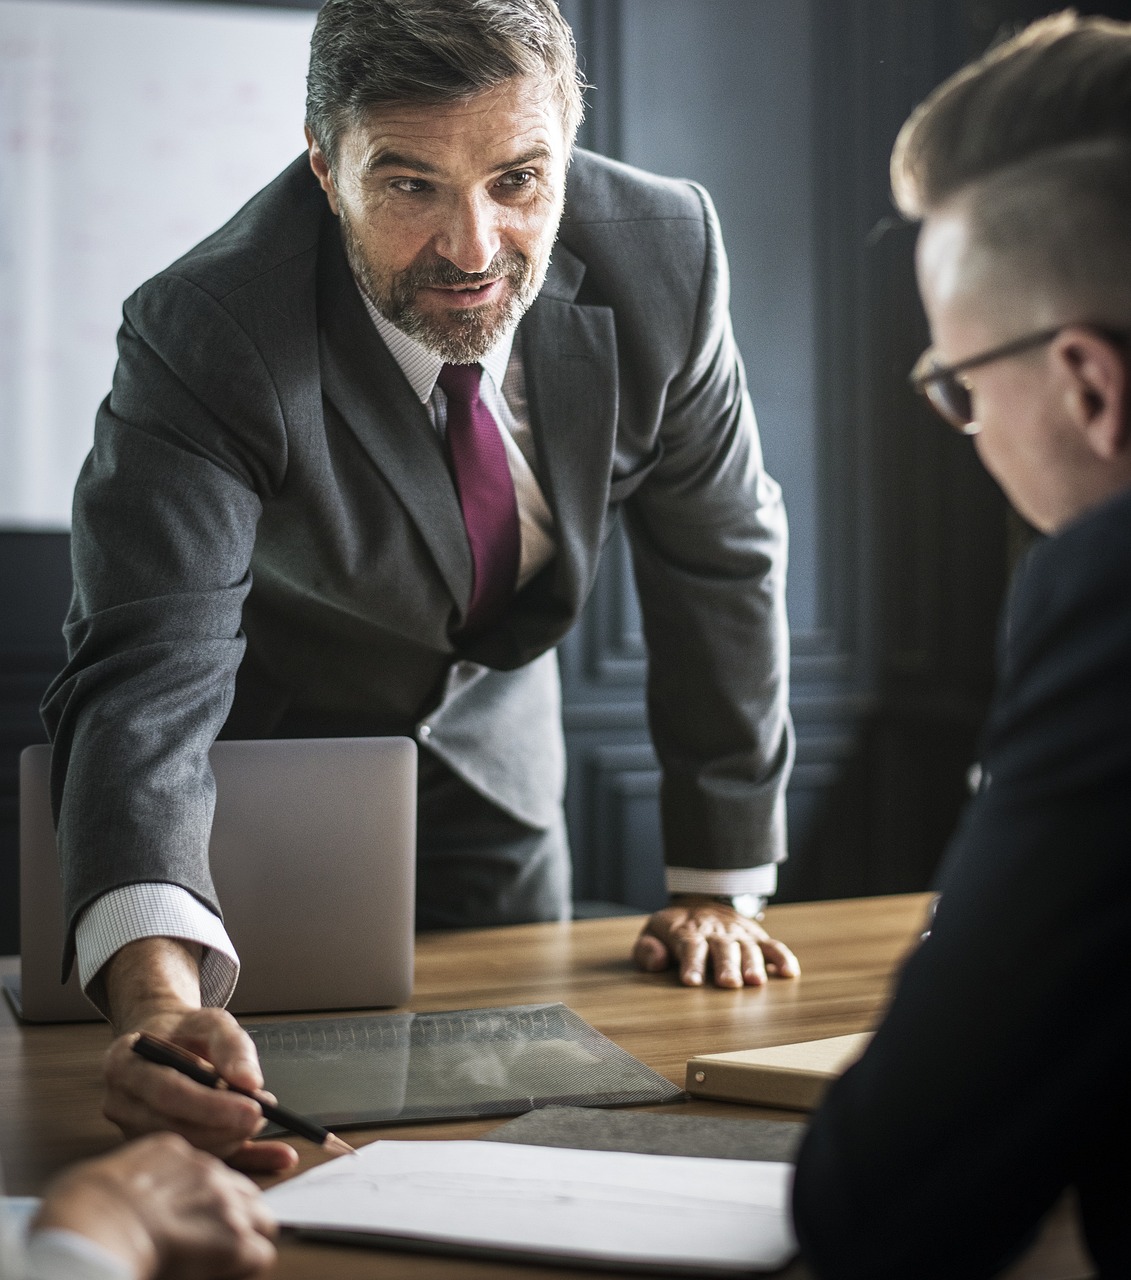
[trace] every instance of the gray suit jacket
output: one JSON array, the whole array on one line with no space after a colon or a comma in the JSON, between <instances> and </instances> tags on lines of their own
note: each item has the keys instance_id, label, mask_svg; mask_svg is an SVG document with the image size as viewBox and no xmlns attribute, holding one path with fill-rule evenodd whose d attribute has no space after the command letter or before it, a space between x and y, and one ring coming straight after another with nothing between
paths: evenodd
<instances>
[{"instance_id":1,"label":"gray suit jacket","mask_svg":"<svg viewBox=\"0 0 1131 1280\"><path fill-rule=\"evenodd\" d=\"M622 512L631 538L648 648L650 726L661 763L666 858L677 866L740 867L784 857L783 793L792 749L786 702L785 527L778 488L766 475L728 313L728 274L714 212L704 191L578 152L569 173L565 214L545 287L519 328L540 480L556 520L559 554L516 598L499 623L472 641L458 634L471 584L471 555L440 438L372 325L347 269L334 216L302 156L216 233L127 300L112 392L99 411L94 445L77 486L73 522L74 598L66 629L71 661L45 697L69 919L103 891L147 879L180 884L216 909L206 856L214 792L206 754L215 737L410 733L427 716L432 750L503 809L539 828L558 810L564 775L554 647L575 621L593 582L601 547Z\"/></svg>"}]
</instances>

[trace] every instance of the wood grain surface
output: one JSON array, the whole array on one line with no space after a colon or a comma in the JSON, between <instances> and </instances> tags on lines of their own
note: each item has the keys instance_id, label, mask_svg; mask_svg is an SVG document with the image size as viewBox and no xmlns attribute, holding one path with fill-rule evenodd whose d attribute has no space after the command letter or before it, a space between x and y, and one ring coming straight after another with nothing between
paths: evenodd
<instances>
[{"instance_id":1,"label":"wood grain surface","mask_svg":"<svg viewBox=\"0 0 1131 1280\"><path fill-rule=\"evenodd\" d=\"M561 1001L618 1044L682 1087L688 1057L841 1035L871 1029L881 1014L900 960L922 931L929 898L924 894L774 907L767 912L767 926L799 955L802 977L738 991L680 988L671 973L641 974L628 959L641 919L624 918L421 935L417 942L415 992L408 1008L420 1012ZM9 1193L36 1194L52 1175L71 1161L108 1150L118 1142L117 1130L100 1116L100 1060L109 1042L109 1030L100 1024L18 1027L5 1003L0 1010L0 1152ZM530 1280L564 1275L561 1269L287 1241L282 1242L276 1274L283 1280L361 1279L404 1280ZM1076 1280L1090 1273L1081 1260L1070 1213L1064 1207L1034 1254L1011 1273L1011 1280ZM478 1137L501 1121L491 1120L399 1126L349 1132L355 1146L380 1137L421 1140ZM797 1113L691 1099L664 1109L676 1114L797 1119ZM320 1162L323 1156L310 1144L295 1138L303 1169ZM782 1275L799 1280L809 1273L796 1264ZM585 1270L593 1280L613 1273Z\"/></svg>"}]
</instances>

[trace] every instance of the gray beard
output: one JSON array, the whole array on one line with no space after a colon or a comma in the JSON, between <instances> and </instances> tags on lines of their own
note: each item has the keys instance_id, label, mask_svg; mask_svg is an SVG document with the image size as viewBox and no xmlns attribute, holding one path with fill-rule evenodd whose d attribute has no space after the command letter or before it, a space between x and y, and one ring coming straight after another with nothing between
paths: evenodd
<instances>
[{"instance_id":1,"label":"gray beard","mask_svg":"<svg viewBox=\"0 0 1131 1280\"><path fill-rule=\"evenodd\" d=\"M526 256L514 250L501 250L484 273L465 273L442 257L426 263L416 263L383 282L378 281L365 258L351 223L343 213L340 217L343 243L349 265L361 290L377 310L396 327L448 363L477 364L524 315L542 287L549 264L549 254L541 264L532 264ZM422 313L415 305L418 292L423 287L478 284L501 276L509 287L501 303L479 308L452 310L444 319Z\"/></svg>"}]
</instances>

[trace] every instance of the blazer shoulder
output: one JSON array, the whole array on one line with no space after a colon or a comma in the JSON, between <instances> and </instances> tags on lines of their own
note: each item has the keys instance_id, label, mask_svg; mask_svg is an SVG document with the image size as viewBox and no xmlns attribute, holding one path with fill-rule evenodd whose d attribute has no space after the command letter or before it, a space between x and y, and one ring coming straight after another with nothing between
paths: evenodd
<instances>
[{"instance_id":1,"label":"blazer shoulder","mask_svg":"<svg viewBox=\"0 0 1131 1280\"><path fill-rule=\"evenodd\" d=\"M710 202L704 189L692 180L665 177L577 148L567 175L565 205L562 222L563 228L622 222L681 221L703 224Z\"/></svg>"},{"instance_id":2,"label":"blazer shoulder","mask_svg":"<svg viewBox=\"0 0 1131 1280\"><path fill-rule=\"evenodd\" d=\"M1044 635L1057 632L1067 619L1085 626L1091 617L1094 626L1110 610L1131 619L1131 602L1124 608L1128 583L1131 579L1131 491L1104 503L1032 548L1019 567L1011 589L1006 618L1008 647L1011 652L1029 648Z\"/></svg>"},{"instance_id":3,"label":"blazer shoulder","mask_svg":"<svg viewBox=\"0 0 1131 1280\"><path fill-rule=\"evenodd\" d=\"M692 340L689 326L703 307L705 285L725 309L727 272L717 218L706 190L691 181L662 177L583 151L577 151L568 175L565 206L558 242L584 266L584 281L577 296L587 302L607 304L644 326L660 316L673 328L670 338L685 354Z\"/></svg>"},{"instance_id":4,"label":"blazer shoulder","mask_svg":"<svg viewBox=\"0 0 1131 1280\"><path fill-rule=\"evenodd\" d=\"M175 278L188 281L219 302L317 250L321 226L329 212L326 199L303 153L218 229L140 287L139 293Z\"/></svg>"},{"instance_id":5,"label":"blazer shoulder","mask_svg":"<svg viewBox=\"0 0 1131 1280\"><path fill-rule=\"evenodd\" d=\"M983 741L983 768L993 776L992 796L1033 798L1044 793L1068 794L1071 787L1094 786L1117 775L1119 788L1125 791L1126 769L1131 766L1131 741L1126 732L1126 707L1131 704L1131 609L1126 586L1131 570L1131 494L1127 494L1082 517L1066 529L1035 547L1020 567L1010 595L999 657L999 678Z\"/></svg>"}]
</instances>

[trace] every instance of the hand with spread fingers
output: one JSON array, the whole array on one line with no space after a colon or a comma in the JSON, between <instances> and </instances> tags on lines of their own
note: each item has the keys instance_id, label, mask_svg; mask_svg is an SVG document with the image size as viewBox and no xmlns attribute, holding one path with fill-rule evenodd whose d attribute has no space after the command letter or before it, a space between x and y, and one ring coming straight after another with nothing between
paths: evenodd
<instances>
[{"instance_id":1,"label":"hand with spread fingers","mask_svg":"<svg viewBox=\"0 0 1131 1280\"><path fill-rule=\"evenodd\" d=\"M770 937L759 921L742 915L732 907L707 896L685 895L651 915L633 947L633 958L639 969L655 973L676 965L682 985L704 986L709 972L715 986L726 988L764 985L769 973L785 979L800 976L800 965L786 944Z\"/></svg>"},{"instance_id":2,"label":"hand with spread fingers","mask_svg":"<svg viewBox=\"0 0 1131 1280\"><path fill-rule=\"evenodd\" d=\"M205 1153L191 1148L180 1136L161 1133L133 1142L108 1155L76 1166L52 1183L34 1220L29 1245L29 1261L35 1262L38 1233L62 1230L78 1234L120 1261L137 1280L160 1276L172 1280L234 1280L259 1274L274 1262L276 1225L253 1182Z\"/></svg>"}]
</instances>

